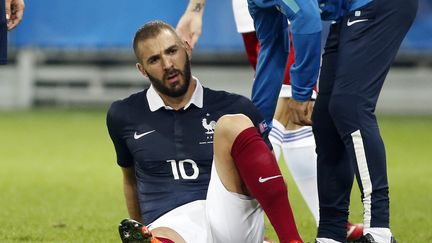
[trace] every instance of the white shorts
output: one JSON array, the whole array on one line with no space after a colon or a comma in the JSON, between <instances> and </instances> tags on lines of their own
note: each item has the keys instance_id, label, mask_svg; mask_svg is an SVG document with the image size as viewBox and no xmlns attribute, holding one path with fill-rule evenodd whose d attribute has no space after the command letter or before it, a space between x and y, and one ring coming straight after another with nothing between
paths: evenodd
<instances>
[{"instance_id":1,"label":"white shorts","mask_svg":"<svg viewBox=\"0 0 432 243\"><path fill-rule=\"evenodd\" d=\"M175 231L188 243L201 243L212 242L208 240L212 239L209 234L210 231L206 217L205 210L206 200L198 200L183 205L172 210L163 215L147 226L151 230L160 227L166 227L171 229Z\"/></svg>"},{"instance_id":2,"label":"white shorts","mask_svg":"<svg viewBox=\"0 0 432 243\"><path fill-rule=\"evenodd\" d=\"M160 227L167 227L172 229L182 236L187 243L219 243L234 242L257 243L262 243L264 235L264 212L256 200L246 196L230 192L226 190L217 174L215 167L213 165L212 170L211 178L207 195L207 200L200 200L188 203L172 210L160 217L148 226L150 230Z\"/></svg>"},{"instance_id":3,"label":"white shorts","mask_svg":"<svg viewBox=\"0 0 432 243\"><path fill-rule=\"evenodd\" d=\"M225 187L220 180L217 173L213 162L211 178L207 195L207 202L206 207L207 217L212 233L213 243L239 242L250 243L262 243L264 236L264 211L256 200L246 196L227 191Z\"/></svg>"}]
</instances>

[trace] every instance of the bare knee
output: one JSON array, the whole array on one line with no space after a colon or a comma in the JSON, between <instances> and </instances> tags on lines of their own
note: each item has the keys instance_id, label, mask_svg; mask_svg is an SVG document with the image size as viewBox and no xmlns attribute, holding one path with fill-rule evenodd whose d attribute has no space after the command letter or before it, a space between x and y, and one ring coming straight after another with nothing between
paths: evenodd
<instances>
[{"instance_id":1,"label":"bare knee","mask_svg":"<svg viewBox=\"0 0 432 243\"><path fill-rule=\"evenodd\" d=\"M216 124L215 131L215 140L218 138L222 138L227 139L230 143L234 142L235 138L244 130L250 127L254 126L252 122L246 115L240 114L231 114L229 115L225 115L220 118L219 119Z\"/></svg>"}]
</instances>

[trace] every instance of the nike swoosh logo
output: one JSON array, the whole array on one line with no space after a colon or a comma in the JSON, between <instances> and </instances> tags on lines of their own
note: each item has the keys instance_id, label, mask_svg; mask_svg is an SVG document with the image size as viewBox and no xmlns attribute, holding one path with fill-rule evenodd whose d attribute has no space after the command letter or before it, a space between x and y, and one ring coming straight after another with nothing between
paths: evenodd
<instances>
[{"instance_id":1,"label":"nike swoosh logo","mask_svg":"<svg viewBox=\"0 0 432 243\"><path fill-rule=\"evenodd\" d=\"M134 138L135 140L140 139L140 138L153 132L155 132L155 130L151 130L153 131L149 131L141 134L137 134L137 132L134 133Z\"/></svg>"},{"instance_id":2,"label":"nike swoosh logo","mask_svg":"<svg viewBox=\"0 0 432 243\"><path fill-rule=\"evenodd\" d=\"M351 21L349 20L351 19L348 19L347 24L347 26L351 26L357 23L364 22L364 21L368 21L370 19L362 19Z\"/></svg>"},{"instance_id":3,"label":"nike swoosh logo","mask_svg":"<svg viewBox=\"0 0 432 243\"><path fill-rule=\"evenodd\" d=\"M268 177L262 178L264 177L259 177L258 181L261 183L263 183L270 180L277 178L282 177L282 175L279 175L275 176Z\"/></svg>"}]
</instances>

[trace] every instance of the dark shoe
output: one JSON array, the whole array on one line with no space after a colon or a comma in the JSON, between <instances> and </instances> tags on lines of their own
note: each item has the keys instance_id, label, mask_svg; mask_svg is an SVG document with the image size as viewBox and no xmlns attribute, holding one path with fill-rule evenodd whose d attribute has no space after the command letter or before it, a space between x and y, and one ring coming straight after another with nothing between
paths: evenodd
<instances>
[{"instance_id":1,"label":"dark shoe","mask_svg":"<svg viewBox=\"0 0 432 243\"><path fill-rule=\"evenodd\" d=\"M119 231L120 237L123 243L156 243L160 242L160 241L153 237L151 233L147 228L147 227L143 225L137 221L130 219L123 219L118 227Z\"/></svg>"},{"instance_id":2,"label":"dark shoe","mask_svg":"<svg viewBox=\"0 0 432 243\"><path fill-rule=\"evenodd\" d=\"M355 241L354 243L379 243L375 241L372 235L368 233L369 234L364 235L359 241ZM397 243L397 241L393 238L395 237L391 237L391 243Z\"/></svg>"},{"instance_id":3,"label":"dark shoe","mask_svg":"<svg viewBox=\"0 0 432 243\"><path fill-rule=\"evenodd\" d=\"M375 241L372 235L368 233L369 234L364 235L359 241L356 241L356 243L379 243Z\"/></svg>"}]
</instances>

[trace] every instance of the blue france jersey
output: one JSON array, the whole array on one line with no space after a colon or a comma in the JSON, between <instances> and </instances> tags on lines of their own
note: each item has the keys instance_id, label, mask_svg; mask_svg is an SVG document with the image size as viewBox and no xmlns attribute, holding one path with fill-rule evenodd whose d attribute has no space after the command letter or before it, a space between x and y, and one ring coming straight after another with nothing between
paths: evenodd
<instances>
[{"instance_id":1,"label":"blue france jersey","mask_svg":"<svg viewBox=\"0 0 432 243\"><path fill-rule=\"evenodd\" d=\"M213 138L215 123L222 115L240 113L247 115L258 128L263 119L250 100L242 96L204 88L198 82L197 89L202 89L202 108L192 104L185 109L173 110L162 107L154 111L151 111L147 94L151 88L132 95L126 99L114 102L109 109L107 117L107 125L117 153L117 163L123 167L135 166L141 213L146 224L150 223L163 214L177 207L192 201L205 199L210 178L213 155Z\"/></svg>"}]
</instances>

